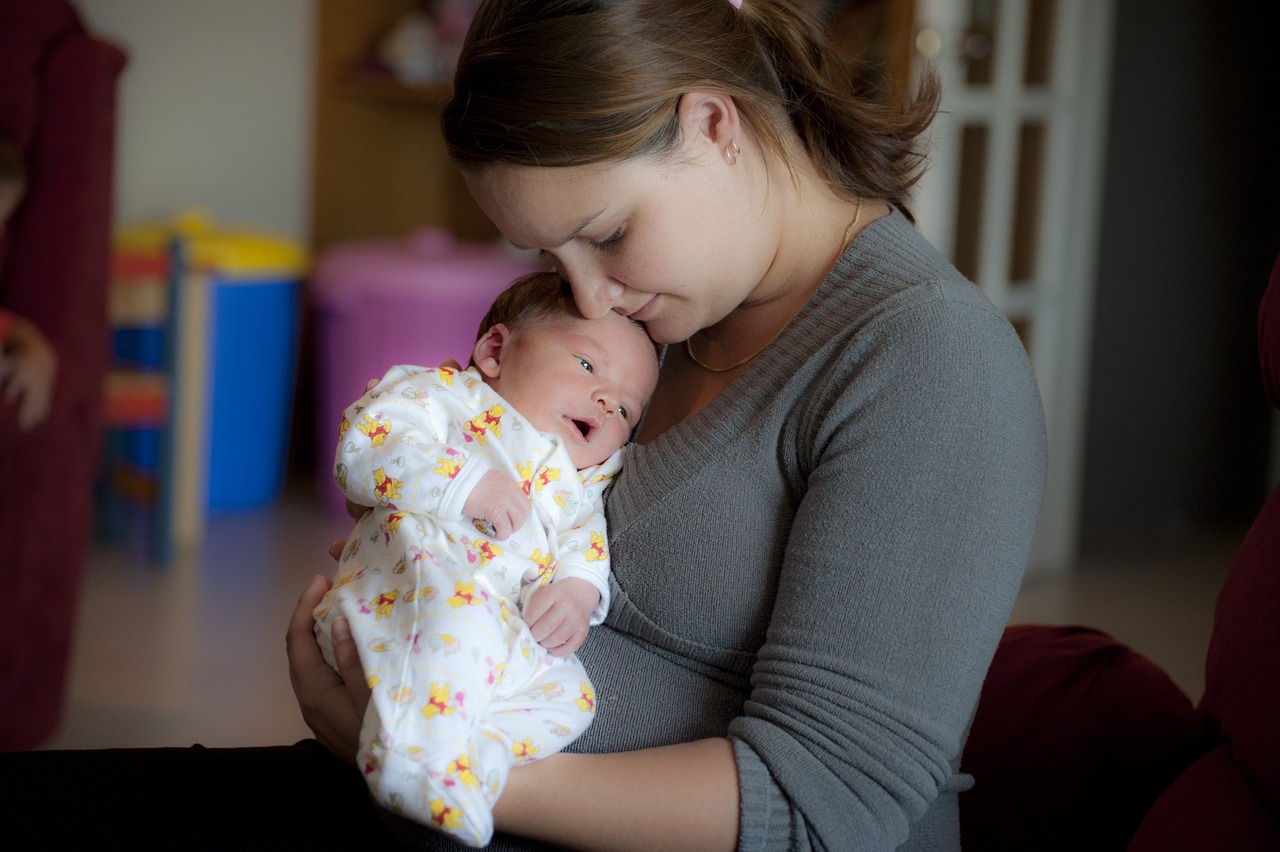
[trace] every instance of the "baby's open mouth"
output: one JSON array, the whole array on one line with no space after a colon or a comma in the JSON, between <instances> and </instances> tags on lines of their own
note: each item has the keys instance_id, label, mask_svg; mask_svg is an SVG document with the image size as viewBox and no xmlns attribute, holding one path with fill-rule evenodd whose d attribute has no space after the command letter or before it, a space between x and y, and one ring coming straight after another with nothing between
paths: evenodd
<instances>
[{"instance_id":1,"label":"baby's open mouth","mask_svg":"<svg viewBox=\"0 0 1280 852\"><path fill-rule=\"evenodd\" d=\"M573 419L572 423L579 431L584 438L588 437L591 430L591 424L588 422L583 420Z\"/></svg>"}]
</instances>

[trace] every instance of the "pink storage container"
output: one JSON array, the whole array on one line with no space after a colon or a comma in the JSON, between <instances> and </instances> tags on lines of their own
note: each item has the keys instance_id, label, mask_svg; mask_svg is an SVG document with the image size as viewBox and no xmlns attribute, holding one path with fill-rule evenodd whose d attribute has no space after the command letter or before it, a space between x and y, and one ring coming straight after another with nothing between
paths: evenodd
<instances>
[{"instance_id":1,"label":"pink storage container","mask_svg":"<svg viewBox=\"0 0 1280 852\"><path fill-rule=\"evenodd\" d=\"M380 378L391 364L436 365L451 357L466 366L479 324L493 299L516 277L537 269L536 258L517 256L493 244L457 241L442 229L424 229L402 240L376 240L332 246L317 257L310 280L315 311L317 443L317 482L322 502L344 518L344 502L332 478L332 465L342 410L363 393L370 379Z\"/></svg>"}]
</instances>

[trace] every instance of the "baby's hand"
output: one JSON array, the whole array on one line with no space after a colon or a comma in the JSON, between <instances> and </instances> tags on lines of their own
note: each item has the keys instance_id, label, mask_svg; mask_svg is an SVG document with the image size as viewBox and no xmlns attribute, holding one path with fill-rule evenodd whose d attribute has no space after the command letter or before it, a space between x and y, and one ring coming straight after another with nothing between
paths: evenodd
<instances>
[{"instance_id":1,"label":"baby's hand","mask_svg":"<svg viewBox=\"0 0 1280 852\"><path fill-rule=\"evenodd\" d=\"M468 517L489 522L493 526L495 539L500 541L508 538L512 532L522 526L532 511L532 504L521 487L513 478L492 469L485 474L473 489L464 504L463 511Z\"/></svg>"},{"instance_id":2,"label":"baby's hand","mask_svg":"<svg viewBox=\"0 0 1280 852\"><path fill-rule=\"evenodd\" d=\"M588 633L590 618L601 598L599 591L587 581L576 578L565 578L538 589L531 596L524 612L524 618L534 638L555 656L570 656L583 644Z\"/></svg>"}]
</instances>

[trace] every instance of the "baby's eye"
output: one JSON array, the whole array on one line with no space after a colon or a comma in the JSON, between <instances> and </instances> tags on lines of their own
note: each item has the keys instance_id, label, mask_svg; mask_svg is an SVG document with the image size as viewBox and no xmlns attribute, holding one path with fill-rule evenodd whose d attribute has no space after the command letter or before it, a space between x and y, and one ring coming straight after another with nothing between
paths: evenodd
<instances>
[{"instance_id":1,"label":"baby's eye","mask_svg":"<svg viewBox=\"0 0 1280 852\"><path fill-rule=\"evenodd\" d=\"M624 419L629 419L627 408L623 405L619 405L617 410L619 415Z\"/></svg>"},{"instance_id":2,"label":"baby's eye","mask_svg":"<svg viewBox=\"0 0 1280 852\"><path fill-rule=\"evenodd\" d=\"M588 373L593 373L594 371L592 364L587 360L582 358L578 358L579 363Z\"/></svg>"}]
</instances>

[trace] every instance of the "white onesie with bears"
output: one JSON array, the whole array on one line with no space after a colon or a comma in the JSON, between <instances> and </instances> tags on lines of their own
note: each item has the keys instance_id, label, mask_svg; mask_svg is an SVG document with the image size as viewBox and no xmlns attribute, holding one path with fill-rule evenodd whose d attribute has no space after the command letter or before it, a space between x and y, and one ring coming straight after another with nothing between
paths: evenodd
<instances>
[{"instance_id":1,"label":"white onesie with bears","mask_svg":"<svg viewBox=\"0 0 1280 852\"><path fill-rule=\"evenodd\" d=\"M316 634L328 662L335 665L329 633L334 617L347 617L373 694L361 730L358 762L373 796L381 805L475 847L488 843L493 831L491 808L504 786L510 767L556 753L585 730L595 712L595 692L577 657L552 657L532 636L520 613L534 589L569 576L587 580L602 593L590 624L599 624L608 609L608 559L602 495L620 466L621 450L599 466L577 471L559 439L535 430L472 370L396 366L344 412L334 477L350 501L375 507L357 523L340 560L334 586L316 610ZM489 526L463 515L462 508L473 487L490 469L505 472L522 484L534 507L528 520L505 541L495 542Z\"/></svg>"}]
</instances>

